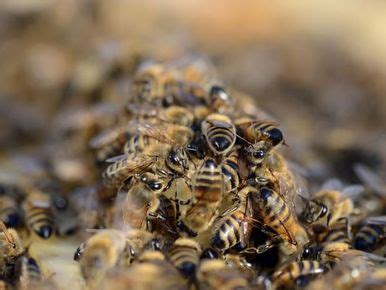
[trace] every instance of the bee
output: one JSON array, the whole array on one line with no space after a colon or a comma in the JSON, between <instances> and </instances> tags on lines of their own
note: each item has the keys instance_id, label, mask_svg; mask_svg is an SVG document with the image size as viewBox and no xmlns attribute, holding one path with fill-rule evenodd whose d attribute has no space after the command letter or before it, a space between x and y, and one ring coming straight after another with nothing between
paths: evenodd
<instances>
[{"instance_id":1,"label":"bee","mask_svg":"<svg viewBox=\"0 0 386 290\"><path fill-rule=\"evenodd\" d=\"M304 248L302 254L302 259L310 259L325 262L339 262L342 256L347 253L352 251L351 249L351 245L344 242L338 242L324 243L320 245L309 245Z\"/></svg>"},{"instance_id":2,"label":"bee","mask_svg":"<svg viewBox=\"0 0 386 290\"><path fill-rule=\"evenodd\" d=\"M297 220L295 214L292 210L291 205L288 205L284 199L275 191L267 187L261 187L257 195L252 195L255 207L256 205L255 211L264 226L278 235L284 240L295 246L300 247L308 242L308 236L305 230Z\"/></svg>"},{"instance_id":3,"label":"bee","mask_svg":"<svg viewBox=\"0 0 386 290\"><path fill-rule=\"evenodd\" d=\"M33 258L29 256L24 256L18 261L19 267L19 281L18 285L19 289L37 289L40 285L40 283L43 279L41 271L39 266L36 260Z\"/></svg>"},{"instance_id":4,"label":"bee","mask_svg":"<svg viewBox=\"0 0 386 290\"><path fill-rule=\"evenodd\" d=\"M281 287L290 288L295 284L299 286L303 286L307 283L310 276L314 276L323 273L327 268L321 263L317 261L309 260L303 260L301 261L294 261L286 264L275 271L272 275L272 280L274 281L274 285L279 288Z\"/></svg>"},{"instance_id":5,"label":"bee","mask_svg":"<svg viewBox=\"0 0 386 290\"><path fill-rule=\"evenodd\" d=\"M353 202L350 198L343 195L340 191L330 190L321 190L309 201L307 203L302 215L303 220L308 224L317 225L328 227L333 224L340 219L344 218L348 218L354 211L354 206Z\"/></svg>"},{"instance_id":6,"label":"bee","mask_svg":"<svg viewBox=\"0 0 386 290\"><path fill-rule=\"evenodd\" d=\"M123 152L126 154L135 154L143 152L146 148L152 144L158 143L158 140L149 136L141 134L133 134L127 141L124 145L123 148Z\"/></svg>"},{"instance_id":7,"label":"bee","mask_svg":"<svg viewBox=\"0 0 386 290\"><path fill-rule=\"evenodd\" d=\"M133 178L119 190L118 195L115 201L116 217L116 222L118 226L123 222L125 227L129 227L135 229L140 229L145 225L146 217L151 202L154 197L158 195L164 190L168 183L165 179L161 179L158 175L150 172L145 172L137 177Z\"/></svg>"},{"instance_id":8,"label":"bee","mask_svg":"<svg viewBox=\"0 0 386 290\"><path fill-rule=\"evenodd\" d=\"M244 273L240 272L236 269L228 266L223 260L216 259L212 260L202 260L197 270L196 278L199 289L207 290L212 289L223 289L227 290L238 289L250 289L249 285L249 281Z\"/></svg>"},{"instance_id":9,"label":"bee","mask_svg":"<svg viewBox=\"0 0 386 290\"><path fill-rule=\"evenodd\" d=\"M222 114L225 113L231 113L231 110L234 110L234 101L224 88L220 86L215 85L213 86L212 86L209 92L209 96L208 101L209 105L214 111Z\"/></svg>"},{"instance_id":10,"label":"bee","mask_svg":"<svg viewBox=\"0 0 386 290\"><path fill-rule=\"evenodd\" d=\"M263 142L265 147L269 150L274 147L282 143L285 144L284 138L282 132L274 122L268 121L254 121L252 120L243 124L238 123L238 127L242 133L242 136L248 141L253 144L260 142Z\"/></svg>"},{"instance_id":11,"label":"bee","mask_svg":"<svg viewBox=\"0 0 386 290\"><path fill-rule=\"evenodd\" d=\"M126 237L121 231L112 229L108 229L104 230L101 230L89 238L85 243L84 249L79 259L81 272L84 278L88 282L94 281L97 282L101 280L108 270L117 266L126 248Z\"/></svg>"},{"instance_id":12,"label":"bee","mask_svg":"<svg viewBox=\"0 0 386 290\"><path fill-rule=\"evenodd\" d=\"M229 156L225 159L222 162L220 166L223 176L224 174L225 187L224 192L227 193L231 192L237 189L240 185L242 181L241 175L240 172L241 170L239 164L240 155L238 150L236 150L231 152Z\"/></svg>"},{"instance_id":13,"label":"bee","mask_svg":"<svg viewBox=\"0 0 386 290\"><path fill-rule=\"evenodd\" d=\"M21 216L19 208L16 201L13 197L5 195L1 196L0 197L0 218L4 223L6 227L10 227L14 228L20 226L22 217Z\"/></svg>"},{"instance_id":14,"label":"bee","mask_svg":"<svg viewBox=\"0 0 386 290\"><path fill-rule=\"evenodd\" d=\"M229 266L236 269L240 272L244 274L248 277L248 281L254 279L257 275L256 271L251 263L248 262L243 256L234 254L227 254L225 255L224 256L224 260L228 266Z\"/></svg>"},{"instance_id":15,"label":"bee","mask_svg":"<svg viewBox=\"0 0 386 290\"><path fill-rule=\"evenodd\" d=\"M99 163L103 162L107 159L117 155L122 152L122 147L126 142L129 137L130 137L126 125L122 126L117 126L106 130L101 132L90 140L89 145L92 149L96 150L96 161Z\"/></svg>"},{"instance_id":16,"label":"bee","mask_svg":"<svg viewBox=\"0 0 386 290\"><path fill-rule=\"evenodd\" d=\"M209 146L213 153L217 155L224 155L228 153L233 147L236 141L236 129L231 120L228 116L220 114L212 114L207 116L205 120L201 123L201 130L204 135Z\"/></svg>"},{"instance_id":17,"label":"bee","mask_svg":"<svg viewBox=\"0 0 386 290\"><path fill-rule=\"evenodd\" d=\"M362 225L357 232L354 238L354 245L355 249L361 250L363 251L370 252L374 250L381 240L385 238L386 228L386 216L381 216L379 217L371 217L366 220L365 224Z\"/></svg>"},{"instance_id":18,"label":"bee","mask_svg":"<svg viewBox=\"0 0 386 290\"><path fill-rule=\"evenodd\" d=\"M119 268L114 271L110 271L106 277L101 283L98 288L104 290L113 289L117 290L132 289L149 289L166 290L170 289L181 290L187 290L188 288L187 284L176 268L167 261L162 253L158 251L144 251L138 258L129 268L123 267Z\"/></svg>"},{"instance_id":19,"label":"bee","mask_svg":"<svg viewBox=\"0 0 386 290\"><path fill-rule=\"evenodd\" d=\"M369 287L367 288L362 286L362 282L369 281L373 278L371 276L374 270L374 265L369 258L362 254L358 252L351 252L343 255L339 263L336 264L328 273L324 275L319 279L312 282L307 289L314 289L318 290L329 289L345 290L352 289L379 289Z\"/></svg>"},{"instance_id":20,"label":"bee","mask_svg":"<svg viewBox=\"0 0 386 290\"><path fill-rule=\"evenodd\" d=\"M199 244L195 241L191 239L185 238L178 238L174 243L172 247L169 251L169 258L171 262L180 272L183 276L187 277L191 277L195 274L196 268L199 262L199 258L201 253L201 248Z\"/></svg>"},{"instance_id":21,"label":"bee","mask_svg":"<svg viewBox=\"0 0 386 290\"><path fill-rule=\"evenodd\" d=\"M200 232L206 230L211 224L223 195L224 189L224 182L222 173L220 168L213 158L206 158L194 177L192 185L193 187L193 201L190 207L187 211L183 221L193 232Z\"/></svg>"},{"instance_id":22,"label":"bee","mask_svg":"<svg viewBox=\"0 0 386 290\"><path fill-rule=\"evenodd\" d=\"M0 230L1 228L0 237L0 252L1 256L0 260L1 268L0 266L1 276L10 280L14 280L15 272L16 265L19 260L25 253L25 249L17 231L13 229L7 229L3 222L0 221Z\"/></svg>"},{"instance_id":23,"label":"bee","mask_svg":"<svg viewBox=\"0 0 386 290\"><path fill-rule=\"evenodd\" d=\"M49 196L40 192L36 191L31 191L22 205L25 215L26 222L28 229L34 232L40 237L46 239L51 237L55 230L55 223L53 213L51 207L51 201Z\"/></svg>"},{"instance_id":24,"label":"bee","mask_svg":"<svg viewBox=\"0 0 386 290\"><path fill-rule=\"evenodd\" d=\"M348 224L348 221L344 221L340 222L336 222L330 227L325 235L322 234L322 238L320 239L320 243L323 244L327 243L340 242L345 243L349 245L351 245L351 231L350 233L351 228Z\"/></svg>"},{"instance_id":25,"label":"bee","mask_svg":"<svg viewBox=\"0 0 386 290\"><path fill-rule=\"evenodd\" d=\"M177 220L177 211L175 203L164 195L160 194L161 195L154 195L149 208L147 212L147 229L151 232L156 232L163 235L165 237L170 237L174 240L178 237Z\"/></svg>"},{"instance_id":26,"label":"bee","mask_svg":"<svg viewBox=\"0 0 386 290\"><path fill-rule=\"evenodd\" d=\"M171 124L174 124L187 127L191 127L193 123L194 119L194 115L193 114L188 108L181 106L171 106L169 107L164 109L160 112L159 116L160 120Z\"/></svg>"},{"instance_id":27,"label":"bee","mask_svg":"<svg viewBox=\"0 0 386 290\"><path fill-rule=\"evenodd\" d=\"M251 233L252 227L250 220L253 216L252 202L248 201L251 195L258 195L258 190L251 186L246 186L238 192L238 199L236 207L230 211L230 213L225 215L214 222L212 229L213 235L211 242L212 247L218 250L225 251L239 244L241 248L246 248Z\"/></svg>"}]
</instances>

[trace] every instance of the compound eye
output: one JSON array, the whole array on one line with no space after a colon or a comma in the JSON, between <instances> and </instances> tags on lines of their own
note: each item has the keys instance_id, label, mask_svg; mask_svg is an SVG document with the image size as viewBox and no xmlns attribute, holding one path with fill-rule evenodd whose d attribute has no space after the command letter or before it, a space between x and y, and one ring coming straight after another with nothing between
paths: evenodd
<instances>
[{"instance_id":1,"label":"compound eye","mask_svg":"<svg viewBox=\"0 0 386 290\"><path fill-rule=\"evenodd\" d=\"M266 153L262 150L258 150L253 153L253 157L257 159L260 159L264 158L265 154Z\"/></svg>"},{"instance_id":2,"label":"compound eye","mask_svg":"<svg viewBox=\"0 0 386 290\"><path fill-rule=\"evenodd\" d=\"M321 215L322 217L326 215L327 213L327 207L325 205L321 205L322 207Z\"/></svg>"},{"instance_id":3,"label":"compound eye","mask_svg":"<svg viewBox=\"0 0 386 290\"><path fill-rule=\"evenodd\" d=\"M311 255L311 249L309 247L305 247L307 248L304 248L304 250L302 254L302 258L304 259L308 259Z\"/></svg>"},{"instance_id":4,"label":"compound eye","mask_svg":"<svg viewBox=\"0 0 386 290\"><path fill-rule=\"evenodd\" d=\"M170 162L176 165L178 165L182 162L180 162L180 158L178 156L175 151L173 151L169 154L168 158Z\"/></svg>"}]
</instances>

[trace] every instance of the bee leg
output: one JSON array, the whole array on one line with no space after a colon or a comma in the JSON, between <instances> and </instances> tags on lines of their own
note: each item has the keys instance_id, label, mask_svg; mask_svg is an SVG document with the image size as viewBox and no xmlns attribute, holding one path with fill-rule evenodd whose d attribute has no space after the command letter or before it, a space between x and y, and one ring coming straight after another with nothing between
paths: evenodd
<instances>
[{"instance_id":1,"label":"bee leg","mask_svg":"<svg viewBox=\"0 0 386 290\"><path fill-rule=\"evenodd\" d=\"M245 249L240 253L251 254L260 254L265 252L275 246L279 244L282 240L280 236L276 236L271 239L267 241L263 244L257 247L250 247Z\"/></svg>"}]
</instances>

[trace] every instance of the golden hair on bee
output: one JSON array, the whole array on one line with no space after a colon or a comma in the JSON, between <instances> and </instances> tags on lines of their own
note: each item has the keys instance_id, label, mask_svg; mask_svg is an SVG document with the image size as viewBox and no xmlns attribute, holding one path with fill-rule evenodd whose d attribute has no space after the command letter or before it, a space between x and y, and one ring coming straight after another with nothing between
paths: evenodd
<instances>
[{"instance_id":1,"label":"golden hair on bee","mask_svg":"<svg viewBox=\"0 0 386 290\"><path fill-rule=\"evenodd\" d=\"M195 274L196 268L199 262L199 258L201 253L201 248L199 244L195 241L191 239L185 238L178 238L174 243L168 253L169 258L171 262L180 272L183 276L187 277L191 277Z\"/></svg>"}]
</instances>

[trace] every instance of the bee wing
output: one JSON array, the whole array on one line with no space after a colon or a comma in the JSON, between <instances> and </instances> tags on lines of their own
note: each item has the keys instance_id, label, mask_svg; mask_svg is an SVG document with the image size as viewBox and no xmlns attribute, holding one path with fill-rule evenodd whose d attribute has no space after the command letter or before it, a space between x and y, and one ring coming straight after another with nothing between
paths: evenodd
<instances>
[{"instance_id":1,"label":"bee wing","mask_svg":"<svg viewBox=\"0 0 386 290\"><path fill-rule=\"evenodd\" d=\"M361 185L357 184L353 184L353 185L346 186L342 191L342 196L350 198L355 201L356 200L364 193L365 193L365 187Z\"/></svg>"},{"instance_id":2,"label":"bee wing","mask_svg":"<svg viewBox=\"0 0 386 290\"><path fill-rule=\"evenodd\" d=\"M321 190L332 190L341 191L344 187L343 182L340 180L336 178L331 178L324 182L321 187Z\"/></svg>"},{"instance_id":3,"label":"bee wing","mask_svg":"<svg viewBox=\"0 0 386 290\"><path fill-rule=\"evenodd\" d=\"M117 139L120 136L126 132L126 126L115 126L115 127L104 130L98 134L89 141L89 146L93 149L99 149L105 145L110 143Z\"/></svg>"},{"instance_id":4,"label":"bee wing","mask_svg":"<svg viewBox=\"0 0 386 290\"><path fill-rule=\"evenodd\" d=\"M383 197L386 197L386 185L379 175L377 174L372 170L368 167L362 164L357 164L355 165L354 166L354 171L360 180L368 187L372 190L379 195Z\"/></svg>"},{"instance_id":5,"label":"bee wing","mask_svg":"<svg viewBox=\"0 0 386 290\"><path fill-rule=\"evenodd\" d=\"M155 139L163 143L165 143L173 146L177 144L168 136L167 131L165 127L160 125L140 124L137 126L139 132L145 135Z\"/></svg>"},{"instance_id":6,"label":"bee wing","mask_svg":"<svg viewBox=\"0 0 386 290\"><path fill-rule=\"evenodd\" d=\"M371 217L367 219L367 223L381 225L386 225L386 216L378 216L376 217Z\"/></svg>"},{"instance_id":7,"label":"bee wing","mask_svg":"<svg viewBox=\"0 0 386 290\"><path fill-rule=\"evenodd\" d=\"M211 123L213 126L223 128L230 128L234 127L234 125L230 123L216 120L214 120L208 121L208 120L205 122Z\"/></svg>"},{"instance_id":8,"label":"bee wing","mask_svg":"<svg viewBox=\"0 0 386 290\"><path fill-rule=\"evenodd\" d=\"M105 162L111 163L114 163L122 160L129 157L129 155L127 154L124 154L116 156L106 159Z\"/></svg>"}]
</instances>

